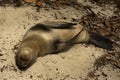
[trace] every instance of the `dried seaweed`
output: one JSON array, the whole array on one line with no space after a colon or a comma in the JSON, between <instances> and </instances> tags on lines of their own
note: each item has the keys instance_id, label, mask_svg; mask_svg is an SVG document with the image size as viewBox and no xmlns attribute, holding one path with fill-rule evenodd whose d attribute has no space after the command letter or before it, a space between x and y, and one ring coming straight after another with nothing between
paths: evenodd
<instances>
[{"instance_id":1,"label":"dried seaweed","mask_svg":"<svg viewBox=\"0 0 120 80\"><path fill-rule=\"evenodd\" d=\"M86 6L85 7L84 5L85 11L86 9L88 14L84 16L80 19L80 23L82 23L82 25L83 25L89 30L92 32L98 33L102 35L107 37L113 41L115 43L113 44L114 50L112 51L108 51L108 54L106 54L97 59L94 64L96 69L97 69L102 66L104 66L108 64L110 64L115 68L116 68L120 69L120 20L119 16L114 16L107 18L100 16L99 15L94 13L90 7Z\"/></svg>"},{"instance_id":2,"label":"dried seaweed","mask_svg":"<svg viewBox=\"0 0 120 80\"><path fill-rule=\"evenodd\" d=\"M0 0L0 6L13 5L17 7L22 5L21 2L21 0Z\"/></svg>"},{"instance_id":3,"label":"dried seaweed","mask_svg":"<svg viewBox=\"0 0 120 80\"><path fill-rule=\"evenodd\" d=\"M94 2L101 6L105 6L107 4L115 4L120 11L120 0L91 0L89 1Z\"/></svg>"},{"instance_id":4,"label":"dried seaweed","mask_svg":"<svg viewBox=\"0 0 120 80\"><path fill-rule=\"evenodd\" d=\"M70 6L75 8L79 8L80 4L78 4L77 0L0 0L0 6L2 6L13 5L17 7L28 4L29 5L36 6L38 8L49 8L58 9L59 7Z\"/></svg>"}]
</instances>

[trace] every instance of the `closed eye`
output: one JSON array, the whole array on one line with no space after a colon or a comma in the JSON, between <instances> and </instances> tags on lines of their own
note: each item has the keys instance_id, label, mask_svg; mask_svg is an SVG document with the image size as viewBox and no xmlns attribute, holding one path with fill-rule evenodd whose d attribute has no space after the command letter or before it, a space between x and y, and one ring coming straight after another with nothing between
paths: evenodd
<instances>
[{"instance_id":1,"label":"closed eye","mask_svg":"<svg viewBox=\"0 0 120 80\"><path fill-rule=\"evenodd\" d=\"M25 61L29 61L29 59L21 57L20 56L20 60Z\"/></svg>"}]
</instances>

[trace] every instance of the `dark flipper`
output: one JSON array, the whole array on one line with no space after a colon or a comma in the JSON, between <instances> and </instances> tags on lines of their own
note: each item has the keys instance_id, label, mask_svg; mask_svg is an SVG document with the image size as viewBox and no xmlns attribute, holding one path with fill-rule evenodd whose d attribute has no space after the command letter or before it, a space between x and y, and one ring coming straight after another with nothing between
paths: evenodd
<instances>
[{"instance_id":1,"label":"dark flipper","mask_svg":"<svg viewBox=\"0 0 120 80\"><path fill-rule=\"evenodd\" d=\"M64 42L62 42L59 40L55 40L53 44L54 46L54 52L51 53L54 54L55 54L59 52L63 52L69 50L72 46L73 44L68 43Z\"/></svg>"},{"instance_id":2,"label":"dark flipper","mask_svg":"<svg viewBox=\"0 0 120 80\"><path fill-rule=\"evenodd\" d=\"M35 30L33 31L37 30L50 31L51 31L51 29L45 25L40 23L38 24L37 24L30 28L30 30Z\"/></svg>"},{"instance_id":3,"label":"dark flipper","mask_svg":"<svg viewBox=\"0 0 120 80\"><path fill-rule=\"evenodd\" d=\"M44 25L47 27L57 29L68 29L75 28L73 26L77 24L75 23L63 21L47 21L43 23L40 23Z\"/></svg>"},{"instance_id":4,"label":"dark flipper","mask_svg":"<svg viewBox=\"0 0 120 80\"><path fill-rule=\"evenodd\" d=\"M30 28L30 30L40 30L47 31L48 32L52 30L50 29L73 29L75 27L73 26L77 24L75 23L62 21L47 21L42 23L37 24Z\"/></svg>"},{"instance_id":5,"label":"dark flipper","mask_svg":"<svg viewBox=\"0 0 120 80\"><path fill-rule=\"evenodd\" d=\"M113 42L107 38L99 34L95 33L90 33L90 43L94 44L99 47L110 50L112 50L113 46L112 47Z\"/></svg>"}]
</instances>

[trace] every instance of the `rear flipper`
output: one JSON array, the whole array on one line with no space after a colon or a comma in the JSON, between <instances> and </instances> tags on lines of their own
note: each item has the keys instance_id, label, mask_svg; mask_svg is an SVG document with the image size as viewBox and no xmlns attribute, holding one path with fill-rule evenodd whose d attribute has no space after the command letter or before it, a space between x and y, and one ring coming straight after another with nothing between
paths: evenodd
<instances>
[{"instance_id":1,"label":"rear flipper","mask_svg":"<svg viewBox=\"0 0 120 80\"><path fill-rule=\"evenodd\" d=\"M90 43L91 43L97 46L105 49L112 50L113 48L112 43L113 45L113 42L107 38L101 35L96 33L90 32Z\"/></svg>"}]
</instances>

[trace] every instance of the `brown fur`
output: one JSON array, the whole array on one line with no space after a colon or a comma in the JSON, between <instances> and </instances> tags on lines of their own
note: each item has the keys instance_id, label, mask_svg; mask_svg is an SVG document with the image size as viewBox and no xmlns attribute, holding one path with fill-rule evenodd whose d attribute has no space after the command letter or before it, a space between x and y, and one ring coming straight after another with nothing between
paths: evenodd
<instances>
[{"instance_id":1,"label":"brown fur","mask_svg":"<svg viewBox=\"0 0 120 80\"><path fill-rule=\"evenodd\" d=\"M24 37L22 42L18 49L18 51L16 55L16 62L19 67L23 67L24 68L28 67L36 60L38 56L42 56L56 52L66 48L67 45L72 44L83 42L87 42L90 41L91 36L89 32L79 24L75 24L75 25L71 23L70 25L69 26L65 26L65 25L70 23L71 22L65 21L61 21L57 20L59 21L53 21L47 22L49 21L43 22L42 26L41 24L39 24L36 26L34 26L28 30ZM62 29L58 27L61 26L62 28L61 24L62 24L67 28ZM51 25L56 25L52 27L56 27L57 28L52 28ZM92 37L93 39L94 41L94 37ZM75 35L79 34L78 35L78 36ZM57 27L55 26L58 25ZM70 27L71 25L71 28L68 27ZM98 37L101 38L103 37ZM97 40L96 37L95 39ZM103 39L105 40L104 37Z\"/></svg>"}]
</instances>

